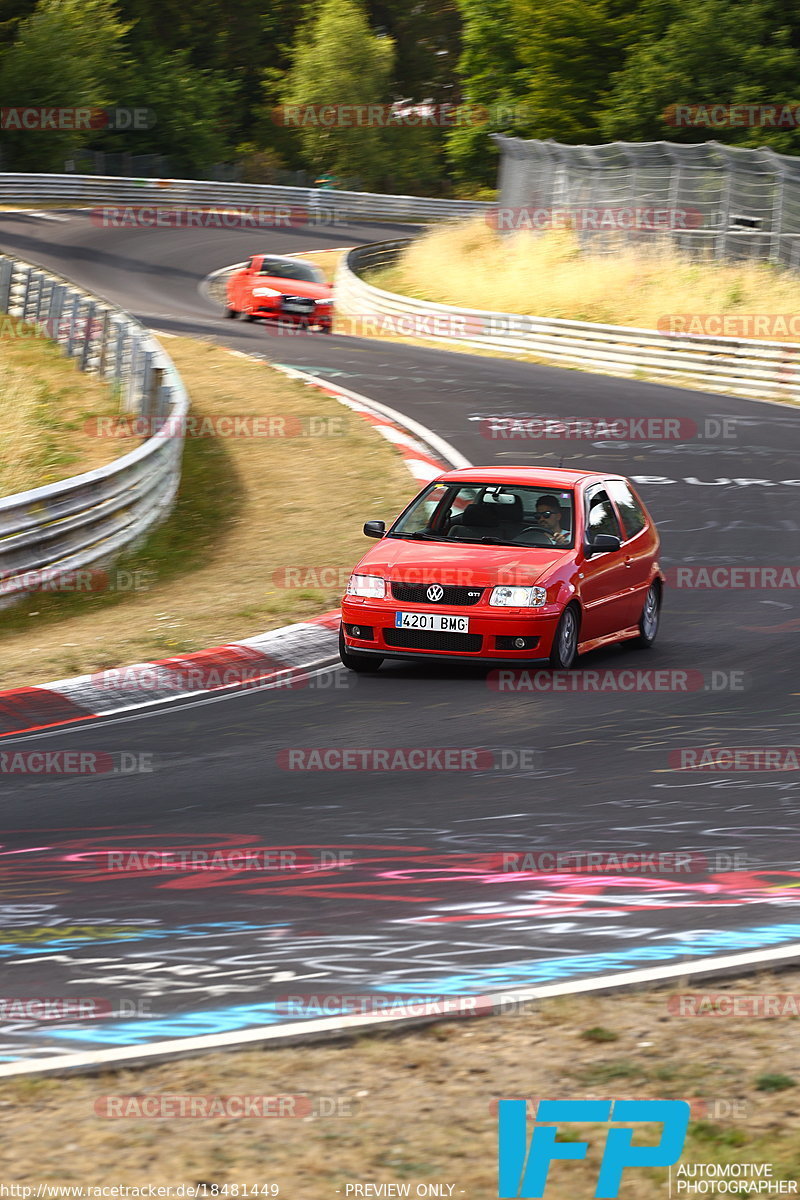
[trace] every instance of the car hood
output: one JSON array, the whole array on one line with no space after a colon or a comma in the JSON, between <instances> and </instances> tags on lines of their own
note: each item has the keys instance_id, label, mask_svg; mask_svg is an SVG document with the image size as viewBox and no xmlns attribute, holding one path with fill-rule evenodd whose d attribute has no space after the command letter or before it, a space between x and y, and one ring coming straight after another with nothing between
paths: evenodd
<instances>
[{"instance_id":1,"label":"car hood","mask_svg":"<svg viewBox=\"0 0 800 1200\"><path fill-rule=\"evenodd\" d=\"M309 297L316 299L330 298L334 295L331 285L299 280L292 280L282 277L274 277L259 275L254 277L253 287L269 287L280 291L286 295Z\"/></svg>"},{"instance_id":2,"label":"car hood","mask_svg":"<svg viewBox=\"0 0 800 1200\"><path fill-rule=\"evenodd\" d=\"M509 547L459 542L425 542L391 537L383 539L362 558L355 570L361 573L379 574L398 582L418 583L429 582L485 587L500 583L535 584L561 562L569 557L574 551L559 548L529 547Z\"/></svg>"}]
</instances>

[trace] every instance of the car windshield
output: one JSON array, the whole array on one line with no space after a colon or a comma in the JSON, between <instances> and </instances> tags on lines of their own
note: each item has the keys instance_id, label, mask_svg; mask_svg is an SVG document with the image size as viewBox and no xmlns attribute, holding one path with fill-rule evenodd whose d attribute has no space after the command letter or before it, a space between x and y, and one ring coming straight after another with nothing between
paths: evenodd
<instances>
[{"instance_id":1,"label":"car windshield","mask_svg":"<svg viewBox=\"0 0 800 1200\"><path fill-rule=\"evenodd\" d=\"M433 483L419 496L389 531L389 536L397 537L536 547L572 547L574 533L574 497L572 492L542 485L488 484L474 483L467 485Z\"/></svg>"},{"instance_id":2,"label":"car windshield","mask_svg":"<svg viewBox=\"0 0 800 1200\"><path fill-rule=\"evenodd\" d=\"M277 257L263 258L259 274L313 283L325 283L324 274L320 268L308 263Z\"/></svg>"}]
</instances>

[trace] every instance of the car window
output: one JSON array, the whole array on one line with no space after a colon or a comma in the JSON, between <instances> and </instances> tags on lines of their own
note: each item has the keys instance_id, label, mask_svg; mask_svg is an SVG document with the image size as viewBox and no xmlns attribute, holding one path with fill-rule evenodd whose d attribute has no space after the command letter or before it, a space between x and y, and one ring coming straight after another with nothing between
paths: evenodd
<instances>
[{"instance_id":1,"label":"car window","mask_svg":"<svg viewBox=\"0 0 800 1200\"><path fill-rule=\"evenodd\" d=\"M434 535L474 542L489 541L528 547L556 546L566 548L573 544L573 493L549 487L528 485L478 483L460 486L435 484L421 494L389 532L394 536L407 536L424 530Z\"/></svg>"},{"instance_id":2,"label":"car window","mask_svg":"<svg viewBox=\"0 0 800 1200\"><path fill-rule=\"evenodd\" d=\"M631 538L640 532L647 524L647 518L639 502L626 482L619 480L608 480L607 485L608 491L617 506L627 538Z\"/></svg>"},{"instance_id":3,"label":"car window","mask_svg":"<svg viewBox=\"0 0 800 1200\"><path fill-rule=\"evenodd\" d=\"M259 274L307 282L324 283L324 274L320 269L309 263L274 257L264 257Z\"/></svg>"},{"instance_id":4,"label":"car window","mask_svg":"<svg viewBox=\"0 0 800 1200\"><path fill-rule=\"evenodd\" d=\"M622 532L611 502L607 493L603 488L592 492L587 499L588 508L587 513L587 533L591 541L598 534L607 534L622 538Z\"/></svg>"}]
</instances>

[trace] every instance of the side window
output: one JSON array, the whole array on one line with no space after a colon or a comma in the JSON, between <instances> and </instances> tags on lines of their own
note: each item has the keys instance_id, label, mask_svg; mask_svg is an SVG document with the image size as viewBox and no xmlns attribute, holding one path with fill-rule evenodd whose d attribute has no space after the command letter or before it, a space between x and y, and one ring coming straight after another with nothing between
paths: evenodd
<instances>
[{"instance_id":1,"label":"side window","mask_svg":"<svg viewBox=\"0 0 800 1200\"><path fill-rule=\"evenodd\" d=\"M620 480L609 480L607 483L608 491L617 506L627 538L632 538L642 530L647 524L647 518L638 500L625 482Z\"/></svg>"},{"instance_id":2,"label":"side window","mask_svg":"<svg viewBox=\"0 0 800 1200\"><path fill-rule=\"evenodd\" d=\"M606 490L600 489L591 493L587 498L587 533L590 541L596 534L608 534L622 538L622 533L614 510Z\"/></svg>"},{"instance_id":3,"label":"side window","mask_svg":"<svg viewBox=\"0 0 800 1200\"><path fill-rule=\"evenodd\" d=\"M249 272L253 265L253 256L245 264L244 270Z\"/></svg>"}]
</instances>

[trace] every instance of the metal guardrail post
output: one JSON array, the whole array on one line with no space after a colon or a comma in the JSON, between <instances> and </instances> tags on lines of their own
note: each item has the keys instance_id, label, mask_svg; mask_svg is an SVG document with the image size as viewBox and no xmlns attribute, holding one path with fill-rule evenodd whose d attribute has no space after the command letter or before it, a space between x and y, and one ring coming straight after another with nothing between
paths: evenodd
<instances>
[{"instance_id":1,"label":"metal guardrail post","mask_svg":"<svg viewBox=\"0 0 800 1200\"><path fill-rule=\"evenodd\" d=\"M52 285L47 322L48 335L56 341L60 342L60 328L63 311L66 288L64 284L56 281Z\"/></svg>"},{"instance_id":2,"label":"metal guardrail post","mask_svg":"<svg viewBox=\"0 0 800 1200\"><path fill-rule=\"evenodd\" d=\"M79 366L80 371L89 371L93 337L94 337L94 324L97 305L95 301L91 300L87 302L84 314L84 324Z\"/></svg>"},{"instance_id":3,"label":"metal guardrail post","mask_svg":"<svg viewBox=\"0 0 800 1200\"><path fill-rule=\"evenodd\" d=\"M10 292L12 280L13 268L13 263L9 258L3 257L0 260L0 307L4 312L8 313L10 305Z\"/></svg>"},{"instance_id":4,"label":"metal guardrail post","mask_svg":"<svg viewBox=\"0 0 800 1200\"><path fill-rule=\"evenodd\" d=\"M79 293L73 289L69 289L67 295L66 327L64 334L65 353L71 357L74 352L74 348L77 335L78 315L82 298Z\"/></svg>"}]
</instances>

